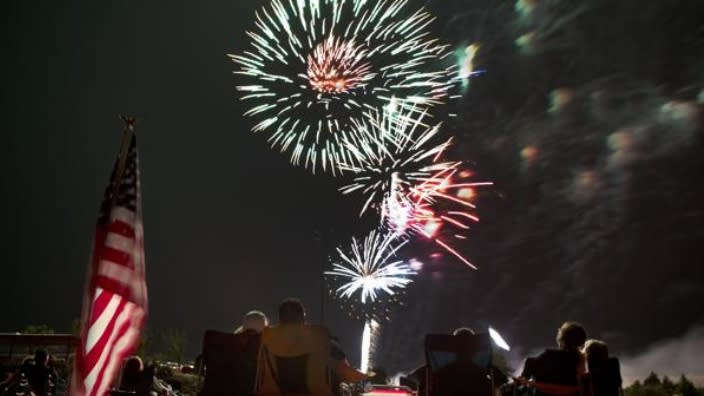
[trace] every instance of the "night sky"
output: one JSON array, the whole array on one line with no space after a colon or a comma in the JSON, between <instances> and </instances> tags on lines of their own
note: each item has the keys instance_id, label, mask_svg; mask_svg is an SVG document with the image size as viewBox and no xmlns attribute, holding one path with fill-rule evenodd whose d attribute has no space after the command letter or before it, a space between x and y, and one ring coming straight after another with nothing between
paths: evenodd
<instances>
[{"instance_id":1,"label":"night sky","mask_svg":"<svg viewBox=\"0 0 704 396\"><path fill-rule=\"evenodd\" d=\"M460 115L443 132L458 135L451 154L472 164L478 179L495 181L496 186L482 190L478 200L481 222L462 249L481 269L473 272L452 258L429 259L432 247L419 244L407 254L427 264L383 331L376 360L396 371L419 363L422 335L463 325L498 328L514 346L526 351L551 344L561 320L583 321L592 336L604 338L616 353L633 355L660 340L679 337L704 324L704 144L702 103L704 99L704 5L701 1L543 0L531 15L522 17L508 1L435 0L424 3L438 17L433 32L456 47L481 42L477 65L486 72L473 79L465 98L450 104ZM120 139L119 113L130 112L143 119L138 126L141 163L151 329L181 328L188 334L190 355L195 355L204 329L234 329L245 311L258 307L274 318L277 302L288 296L300 297L308 307L310 321L320 321L322 260L335 246L369 231L375 219L357 217L361 201L336 192L342 181L289 166L287 156L270 151L263 137L251 134L235 91L234 66L225 55L249 48L245 30L253 27L253 13L264 1L213 1L201 2L163 1L79 2L5 2L2 14L2 71L3 169L0 214L0 278L3 284L2 331L17 331L29 324L45 324L64 332L79 315L84 278L98 207ZM331 299L325 299L325 320L356 362L361 322L349 319ZM516 45L516 38L533 31L530 47ZM561 107L550 98L567 98Z\"/></svg>"}]
</instances>

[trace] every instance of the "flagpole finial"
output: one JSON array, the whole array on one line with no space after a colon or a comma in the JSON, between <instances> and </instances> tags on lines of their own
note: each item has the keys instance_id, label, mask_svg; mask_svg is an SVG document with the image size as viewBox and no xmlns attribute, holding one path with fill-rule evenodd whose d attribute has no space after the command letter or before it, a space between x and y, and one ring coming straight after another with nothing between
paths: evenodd
<instances>
[{"instance_id":1,"label":"flagpole finial","mask_svg":"<svg viewBox=\"0 0 704 396\"><path fill-rule=\"evenodd\" d=\"M121 121L122 120L125 124L125 129L129 130L130 131L134 131L134 128L137 122L137 118L134 116L130 115L120 114Z\"/></svg>"}]
</instances>

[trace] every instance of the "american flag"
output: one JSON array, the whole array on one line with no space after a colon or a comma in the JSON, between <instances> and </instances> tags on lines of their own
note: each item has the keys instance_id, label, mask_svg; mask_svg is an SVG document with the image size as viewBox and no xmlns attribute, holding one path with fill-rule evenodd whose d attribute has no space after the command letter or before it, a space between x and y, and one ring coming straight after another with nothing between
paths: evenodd
<instances>
[{"instance_id":1,"label":"american flag","mask_svg":"<svg viewBox=\"0 0 704 396\"><path fill-rule=\"evenodd\" d=\"M89 266L86 292L84 296L81 337L76 353L74 370L71 382L71 395L79 396L105 395L109 390L124 359L136 350L147 311L147 297L145 275L143 233L138 160L136 138L133 129L134 120L126 120L127 126L120 155L117 160L101 206L96 228L92 258Z\"/></svg>"}]
</instances>

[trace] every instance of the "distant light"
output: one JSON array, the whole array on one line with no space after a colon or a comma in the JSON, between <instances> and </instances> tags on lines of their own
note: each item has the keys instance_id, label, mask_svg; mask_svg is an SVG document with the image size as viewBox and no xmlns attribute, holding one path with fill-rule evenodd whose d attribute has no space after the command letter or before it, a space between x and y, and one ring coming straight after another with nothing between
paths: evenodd
<instances>
[{"instance_id":1,"label":"distant light","mask_svg":"<svg viewBox=\"0 0 704 396\"><path fill-rule=\"evenodd\" d=\"M424 227L424 231L429 238L430 238L434 237L440 228L442 223L438 222L432 221L427 223Z\"/></svg>"},{"instance_id":2,"label":"distant light","mask_svg":"<svg viewBox=\"0 0 704 396\"><path fill-rule=\"evenodd\" d=\"M474 172L473 172L469 170L464 170L459 173L460 178L469 178L473 176L474 176Z\"/></svg>"},{"instance_id":3,"label":"distant light","mask_svg":"<svg viewBox=\"0 0 704 396\"><path fill-rule=\"evenodd\" d=\"M409 265L412 270L417 272L422 270L424 263L419 260L413 258L409 260Z\"/></svg>"},{"instance_id":4,"label":"distant light","mask_svg":"<svg viewBox=\"0 0 704 396\"><path fill-rule=\"evenodd\" d=\"M470 200L475 197L475 190L471 188L463 188L458 191L457 196L459 198L467 200Z\"/></svg>"},{"instance_id":5,"label":"distant light","mask_svg":"<svg viewBox=\"0 0 704 396\"><path fill-rule=\"evenodd\" d=\"M492 339L494 342L498 347L507 351L510 351L510 347L506 341L503 338L496 330L491 327L489 327L489 334Z\"/></svg>"},{"instance_id":6,"label":"distant light","mask_svg":"<svg viewBox=\"0 0 704 396\"><path fill-rule=\"evenodd\" d=\"M522 165L525 169L533 166L538 158L539 154L539 151L537 147L533 145L528 145L523 148L520 153L522 160Z\"/></svg>"}]
</instances>

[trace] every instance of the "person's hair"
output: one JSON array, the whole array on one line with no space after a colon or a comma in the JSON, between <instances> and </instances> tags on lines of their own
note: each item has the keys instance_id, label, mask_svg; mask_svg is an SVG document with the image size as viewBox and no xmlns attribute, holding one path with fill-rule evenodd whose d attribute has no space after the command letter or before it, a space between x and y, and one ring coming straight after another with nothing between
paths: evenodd
<instances>
[{"instance_id":1,"label":"person's hair","mask_svg":"<svg viewBox=\"0 0 704 396\"><path fill-rule=\"evenodd\" d=\"M279 322L283 324L301 324L305 322L305 310L303 305L299 299L293 298L287 298L280 304L279 309Z\"/></svg>"},{"instance_id":2,"label":"person's hair","mask_svg":"<svg viewBox=\"0 0 704 396\"><path fill-rule=\"evenodd\" d=\"M472 336L476 334L474 330L472 328L466 327L461 327L456 329L455 329L452 334L454 336Z\"/></svg>"},{"instance_id":3,"label":"person's hair","mask_svg":"<svg viewBox=\"0 0 704 396\"><path fill-rule=\"evenodd\" d=\"M43 365L41 366L48 364L49 355L46 349L36 349L34 357L34 361L36 365Z\"/></svg>"},{"instance_id":4,"label":"person's hair","mask_svg":"<svg viewBox=\"0 0 704 396\"><path fill-rule=\"evenodd\" d=\"M609 355L608 348L607 344L603 341L594 339L589 339L591 340L586 341L584 347L584 352L586 356L587 362L593 362L602 361L608 359Z\"/></svg>"},{"instance_id":5,"label":"person's hair","mask_svg":"<svg viewBox=\"0 0 704 396\"><path fill-rule=\"evenodd\" d=\"M263 312L257 310L253 310L246 313L243 318L241 326L234 331L238 334L247 331L252 331L257 333L261 333L266 326L268 326L268 320L266 316Z\"/></svg>"},{"instance_id":6,"label":"person's hair","mask_svg":"<svg viewBox=\"0 0 704 396\"><path fill-rule=\"evenodd\" d=\"M577 322L567 321L561 325L558 331L556 339L558 346L563 349L578 349L583 346L587 338L587 334L583 326Z\"/></svg>"}]
</instances>

